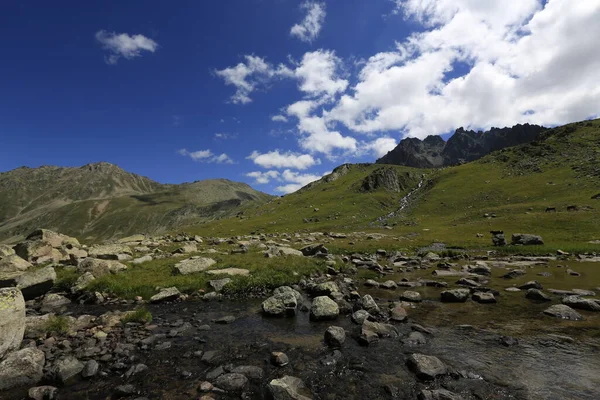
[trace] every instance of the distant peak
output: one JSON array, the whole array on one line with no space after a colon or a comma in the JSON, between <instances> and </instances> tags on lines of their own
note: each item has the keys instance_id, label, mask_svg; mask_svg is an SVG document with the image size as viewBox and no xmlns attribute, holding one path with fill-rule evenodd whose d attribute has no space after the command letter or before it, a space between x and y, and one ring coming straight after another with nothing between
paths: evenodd
<instances>
[{"instance_id":1,"label":"distant peak","mask_svg":"<svg viewBox=\"0 0 600 400\"><path fill-rule=\"evenodd\" d=\"M116 170L121 170L121 168L114 164L113 164L106 162L98 162L94 163L87 164L81 167L81 169L85 170L94 171L102 171L113 170L118 169Z\"/></svg>"}]
</instances>

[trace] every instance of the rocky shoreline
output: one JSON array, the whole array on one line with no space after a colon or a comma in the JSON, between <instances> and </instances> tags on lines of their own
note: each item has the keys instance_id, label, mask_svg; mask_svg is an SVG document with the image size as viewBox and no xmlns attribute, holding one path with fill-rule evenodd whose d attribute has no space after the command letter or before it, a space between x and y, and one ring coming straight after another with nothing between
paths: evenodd
<instances>
[{"instance_id":1,"label":"rocky shoreline","mask_svg":"<svg viewBox=\"0 0 600 400\"><path fill-rule=\"evenodd\" d=\"M331 255L319 237L240 238L224 239L189 237L151 239L140 236L104 246L82 247L74 239L42 229L29 236L28 243L1 247L0 292L0 397L4 399L162 399L175 398L206 399L327 399L331 398L508 399L570 398L593 399L598 397L600 362L594 356L600 348L598 337L592 334L576 336L541 330L535 334L508 335L493 326L460 323L465 309L501 324L500 306L511 310L515 301L527 304L537 324L568 329L593 329L600 303L595 297L595 279L580 280L600 259L595 255L528 257L481 257L466 259L461 255L442 256L429 250L413 256L382 249L373 254ZM267 258L309 257L319 261L324 271L299 278L296 285L278 287L263 296L265 289L247 290L261 299L228 295L221 290L251 272L239 267L218 268L216 274L205 241L218 254L227 245L230 253L243 255L259 250ZM176 256L172 273L193 276L197 274L216 275L208 282L213 292L182 293L177 287L160 288L149 298L121 299L108 292L86 291L87 284L106 275L126 274L129 268L142 268L148 258ZM55 268L72 268L81 274L69 290L57 284ZM573 289L544 287L546 280L556 275ZM150 250L156 241L175 250ZM436 320L440 314L457 316L456 321Z\"/></svg>"}]
</instances>

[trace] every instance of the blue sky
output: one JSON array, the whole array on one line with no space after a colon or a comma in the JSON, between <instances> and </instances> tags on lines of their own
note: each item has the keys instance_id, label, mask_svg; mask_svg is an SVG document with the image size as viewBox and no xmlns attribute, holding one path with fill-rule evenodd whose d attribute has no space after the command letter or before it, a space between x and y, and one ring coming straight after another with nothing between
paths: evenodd
<instances>
[{"instance_id":1,"label":"blue sky","mask_svg":"<svg viewBox=\"0 0 600 400\"><path fill-rule=\"evenodd\" d=\"M524 0L508 11L501 1L447 0L335 0L319 1L267 0L179 1L174 4L152 0L123 2L41 1L3 3L0 24L3 58L0 64L0 172L26 165L79 166L90 162L107 161L161 182L175 183L221 177L249 183L257 189L273 193L289 193L344 162L371 162L389 150L405 135L420 137L448 133L460 126L478 129L528 122L552 125L598 116L600 100L600 61L593 38L600 37L600 0L581 2Z\"/></svg>"}]
</instances>

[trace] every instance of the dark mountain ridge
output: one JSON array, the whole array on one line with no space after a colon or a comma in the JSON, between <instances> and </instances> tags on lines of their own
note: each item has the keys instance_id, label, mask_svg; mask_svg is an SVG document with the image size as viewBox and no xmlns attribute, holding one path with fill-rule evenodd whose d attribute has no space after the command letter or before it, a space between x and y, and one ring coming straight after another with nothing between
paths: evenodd
<instances>
[{"instance_id":1,"label":"dark mountain ridge","mask_svg":"<svg viewBox=\"0 0 600 400\"><path fill-rule=\"evenodd\" d=\"M531 142L535 140L540 133L544 132L548 129L542 126L527 124L518 124L512 127L500 128L492 128L487 132L467 130L461 127L457 129L447 142L437 135L431 135L422 140L415 138L407 138L402 140L395 149L376 161L379 164L387 164L400 165L419 168L436 168L461 164L479 159L490 153L501 149Z\"/></svg>"}]
</instances>

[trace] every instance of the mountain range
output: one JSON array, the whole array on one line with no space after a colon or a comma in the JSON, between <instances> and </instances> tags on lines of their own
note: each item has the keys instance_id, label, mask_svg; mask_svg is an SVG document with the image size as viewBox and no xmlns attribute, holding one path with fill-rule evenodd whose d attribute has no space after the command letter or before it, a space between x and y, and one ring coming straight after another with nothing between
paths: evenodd
<instances>
[{"instance_id":1,"label":"mountain range","mask_svg":"<svg viewBox=\"0 0 600 400\"><path fill-rule=\"evenodd\" d=\"M200 181L176 185L158 183L148 178L127 172L115 165L102 162L74 168L49 166L34 168L23 167L0 174L0 238L6 240L20 238L38 227L45 227L88 240L106 239L134 233L157 233L227 215L247 203L268 201L272 196L255 190L245 184L222 179Z\"/></svg>"},{"instance_id":2,"label":"mountain range","mask_svg":"<svg viewBox=\"0 0 600 400\"><path fill-rule=\"evenodd\" d=\"M487 244L482 234L494 230L542 234L556 243L586 243L600 240L600 120L592 120L550 129L532 125L518 125L512 128L494 129L487 133L459 130L447 143L438 137L403 140L397 148L374 164L343 164L322 178L289 195L277 197L257 191L245 184L222 179L209 180L177 185L162 184L107 163L95 163L76 168L51 167L20 168L0 174L0 241L11 242L21 239L36 228L47 228L77 237L90 243L137 233L157 234L183 230L204 236L281 232L344 232L355 231L380 232L391 231L416 244L444 241L466 246ZM387 164L393 156L405 154L393 165ZM525 137L532 141L512 146ZM408 154L412 144L418 149Z\"/></svg>"},{"instance_id":3,"label":"mountain range","mask_svg":"<svg viewBox=\"0 0 600 400\"><path fill-rule=\"evenodd\" d=\"M519 124L512 127L502 128L493 128L486 132L469 130L458 128L446 143L442 137L435 135L428 136L422 141L416 138L405 138L390 152L375 162L379 164L403 165L418 168L436 168L457 165L479 159L494 151L534 141L540 134L548 129L539 125Z\"/></svg>"}]
</instances>

